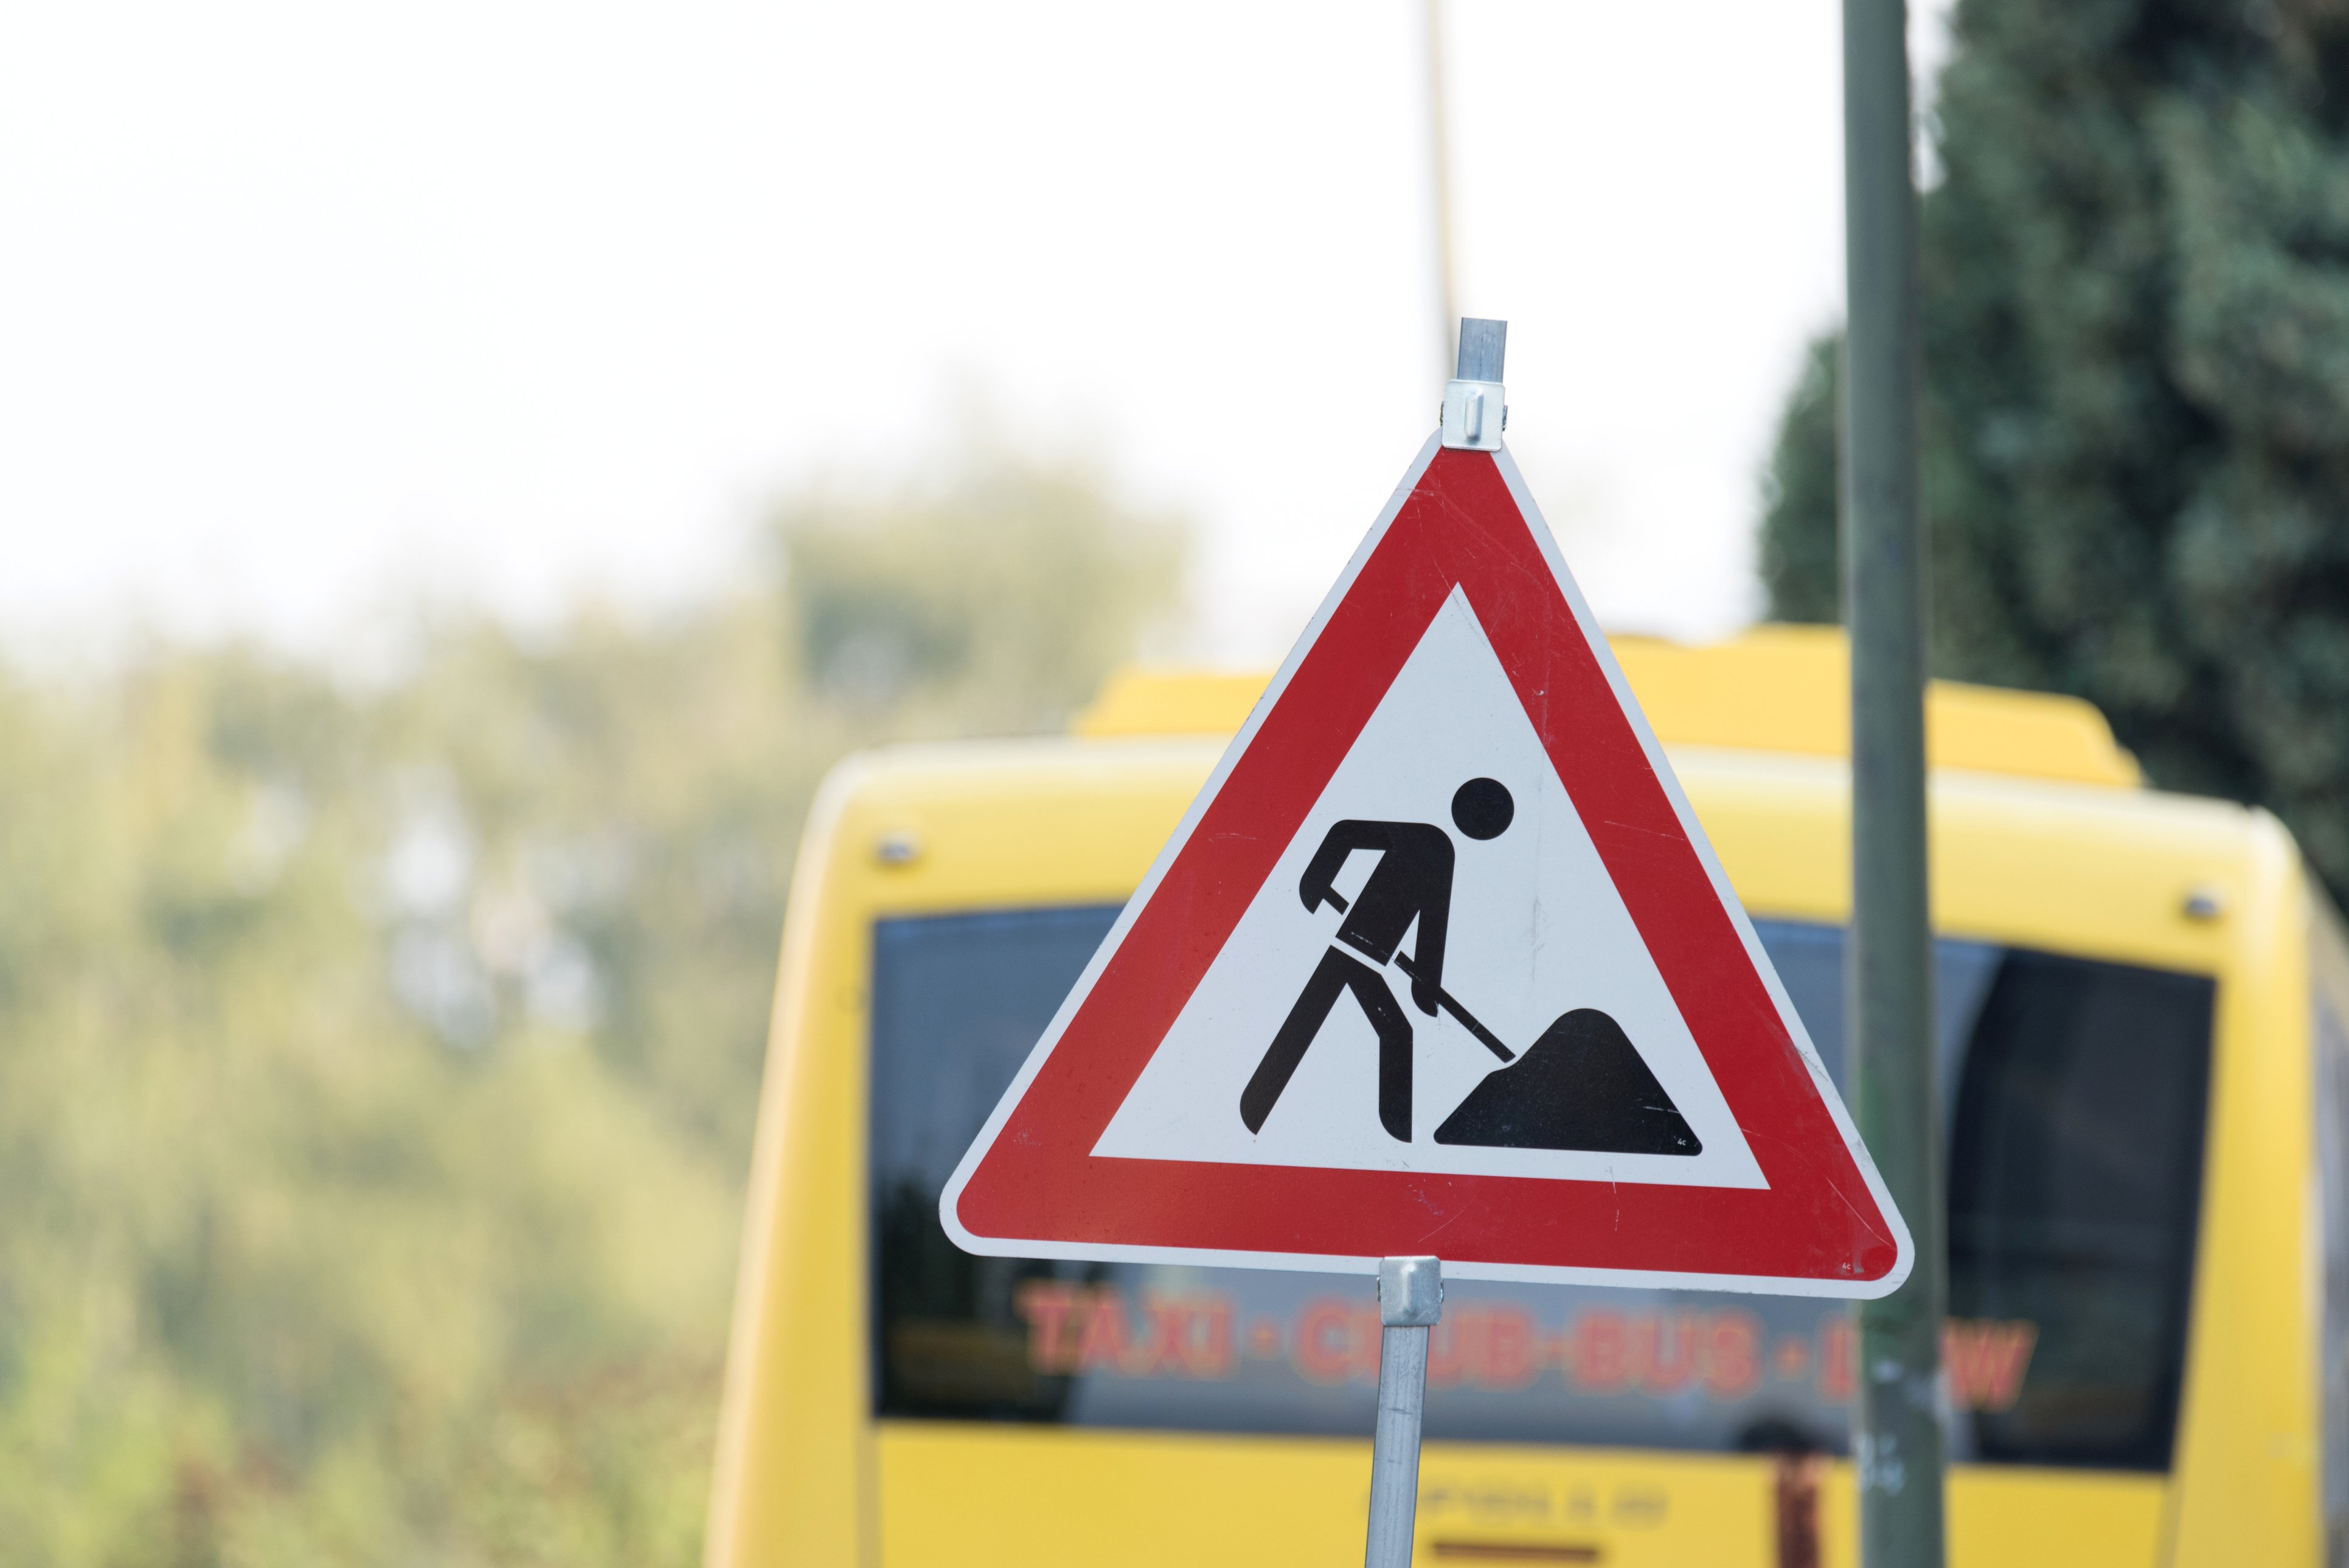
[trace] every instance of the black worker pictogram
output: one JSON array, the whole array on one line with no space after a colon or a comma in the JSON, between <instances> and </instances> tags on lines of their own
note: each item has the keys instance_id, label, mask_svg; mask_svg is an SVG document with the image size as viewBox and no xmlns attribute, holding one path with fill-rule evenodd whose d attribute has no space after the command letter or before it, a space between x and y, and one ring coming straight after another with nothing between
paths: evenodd
<instances>
[{"instance_id":1,"label":"black worker pictogram","mask_svg":"<svg viewBox=\"0 0 2349 1568\"><path fill-rule=\"evenodd\" d=\"M1309 914L1329 904L1343 916L1333 943L1312 972L1241 1094L1240 1114L1250 1133L1259 1133L1341 995L1350 994L1378 1037L1378 1116L1384 1131L1400 1142L1412 1140L1414 1028L1385 976L1391 964L1411 982L1411 1004L1430 1018L1447 1012L1505 1065L1485 1078L1434 1130L1434 1141L1446 1144L1695 1155L1702 1146L1614 1018L1594 1008L1575 1008L1556 1019L1521 1058L1443 987L1455 856L1452 837L1434 823L1349 820L1331 826L1300 878L1299 897ZM1515 818L1515 799L1500 781L1479 776L1459 786L1451 801L1452 824L1469 841L1491 841L1506 831ZM1358 895L1350 902L1332 886L1350 856L1360 850L1381 857ZM1399 951L1406 934L1413 937L1412 953Z\"/></svg>"}]
</instances>

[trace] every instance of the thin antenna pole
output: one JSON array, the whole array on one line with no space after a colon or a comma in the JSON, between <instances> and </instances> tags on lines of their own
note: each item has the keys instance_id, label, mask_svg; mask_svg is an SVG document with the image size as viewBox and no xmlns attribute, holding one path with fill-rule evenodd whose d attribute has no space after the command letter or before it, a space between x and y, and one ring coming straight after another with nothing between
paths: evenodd
<instances>
[{"instance_id":1,"label":"thin antenna pole","mask_svg":"<svg viewBox=\"0 0 2349 1568\"><path fill-rule=\"evenodd\" d=\"M1450 377L1457 318L1448 141L1448 119L1444 80L1442 0L1423 0L1429 119L1432 214L1436 286L1436 339L1442 379Z\"/></svg>"}]
</instances>

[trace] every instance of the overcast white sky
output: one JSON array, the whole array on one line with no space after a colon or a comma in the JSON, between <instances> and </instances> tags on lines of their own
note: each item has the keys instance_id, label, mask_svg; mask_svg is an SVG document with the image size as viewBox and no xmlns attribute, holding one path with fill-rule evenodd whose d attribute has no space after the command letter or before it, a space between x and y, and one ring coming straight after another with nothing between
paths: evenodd
<instances>
[{"instance_id":1,"label":"overcast white sky","mask_svg":"<svg viewBox=\"0 0 2349 1568\"><path fill-rule=\"evenodd\" d=\"M973 404L1019 442L1096 454L1136 500L1185 509L1204 528L1195 655L1253 663L1282 652L1431 426L1437 396L1419 0L1185 5L615 5L421 0L376 7L80 1L0 9L0 642L82 637L142 622L330 645L360 618L421 590L543 616L584 591L653 604L738 569L761 502L821 469L885 479L936 453ZM1698 637L1748 621L1757 471L1803 342L1839 315L1841 270L1838 0L1688 0L1670 7L1566 0L1450 0L1448 51L1462 310L1510 320L1511 440L1602 618Z\"/></svg>"}]
</instances>

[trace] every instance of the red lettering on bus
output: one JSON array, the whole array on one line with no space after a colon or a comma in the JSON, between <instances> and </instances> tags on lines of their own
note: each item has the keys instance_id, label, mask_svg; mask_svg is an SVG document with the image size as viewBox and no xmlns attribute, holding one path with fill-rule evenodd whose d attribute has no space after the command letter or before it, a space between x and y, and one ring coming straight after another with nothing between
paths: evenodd
<instances>
[{"instance_id":1,"label":"red lettering on bus","mask_svg":"<svg viewBox=\"0 0 2349 1568\"><path fill-rule=\"evenodd\" d=\"M1193 1310L1190 1299L1179 1296L1147 1295L1143 1303L1147 1336L1127 1369L1140 1376L1186 1370Z\"/></svg>"},{"instance_id":2,"label":"red lettering on bus","mask_svg":"<svg viewBox=\"0 0 2349 1568\"><path fill-rule=\"evenodd\" d=\"M1147 1326L1141 1340L1131 1336L1124 1297L1114 1288L1091 1289L1056 1281L1031 1281L1021 1285L1014 1297L1017 1309L1029 1324L1028 1358L1033 1370L1056 1375L1111 1369L1130 1376L1180 1376L1206 1378L1229 1377L1237 1360L1234 1313L1229 1298L1219 1294L1148 1296L1143 1305Z\"/></svg>"},{"instance_id":3,"label":"red lettering on bus","mask_svg":"<svg viewBox=\"0 0 2349 1568\"><path fill-rule=\"evenodd\" d=\"M1223 1377L1230 1376L1237 1360L1235 1341L1235 1312L1230 1297L1217 1294L1203 1296L1194 1314L1200 1322L1199 1336L1194 1342L1195 1354L1189 1364L1193 1377Z\"/></svg>"},{"instance_id":4,"label":"red lettering on bus","mask_svg":"<svg viewBox=\"0 0 2349 1568\"><path fill-rule=\"evenodd\" d=\"M1457 1310L1443 1315L1430 1333L1426 1377L1429 1387L1447 1387L1458 1383L1469 1375L1472 1331L1481 1315L1472 1310Z\"/></svg>"},{"instance_id":5,"label":"red lettering on bus","mask_svg":"<svg viewBox=\"0 0 2349 1568\"><path fill-rule=\"evenodd\" d=\"M1579 1320L1577 1336L1576 1375L1578 1382L1595 1390L1607 1391L1621 1388L1629 1383L1630 1376L1628 1336L1623 1316L1612 1312L1586 1312Z\"/></svg>"},{"instance_id":6,"label":"red lettering on bus","mask_svg":"<svg viewBox=\"0 0 2349 1568\"><path fill-rule=\"evenodd\" d=\"M2036 1339L2036 1324L2027 1321L1952 1320L1944 1323L1942 1344L1943 1363L1952 1403L1957 1408L1997 1413L2011 1409L2019 1397Z\"/></svg>"},{"instance_id":7,"label":"red lettering on bus","mask_svg":"<svg viewBox=\"0 0 2349 1568\"><path fill-rule=\"evenodd\" d=\"M1759 1326L1752 1315L1738 1310L1714 1314L1705 1333L1704 1381L1708 1392L1716 1398L1733 1398L1749 1392L1758 1379Z\"/></svg>"},{"instance_id":8,"label":"red lettering on bus","mask_svg":"<svg viewBox=\"0 0 2349 1568\"><path fill-rule=\"evenodd\" d=\"M1821 1327L1818 1357L1818 1397L1828 1403L1849 1402L1856 1390L1858 1349L1857 1335L1848 1317L1839 1314L1829 1317Z\"/></svg>"},{"instance_id":9,"label":"red lettering on bus","mask_svg":"<svg viewBox=\"0 0 2349 1568\"><path fill-rule=\"evenodd\" d=\"M1081 1334L1073 1364L1079 1372L1098 1369L1122 1370L1126 1364L1131 1350L1127 1329L1124 1304L1119 1292L1111 1287L1091 1292L1083 1304Z\"/></svg>"},{"instance_id":10,"label":"red lettering on bus","mask_svg":"<svg viewBox=\"0 0 2349 1568\"><path fill-rule=\"evenodd\" d=\"M1195 1377L1218 1377L1229 1375L1233 1360L1231 1307L1227 1298L1214 1294L1190 1296L1154 1295L1145 1298L1144 1308L1149 1322L1148 1341L1128 1370L1143 1375L1176 1374Z\"/></svg>"},{"instance_id":11,"label":"red lettering on bus","mask_svg":"<svg viewBox=\"0 0 2349 1568\"><path fill-rule=\"evenodd\" d=\"M1701 1320L1697 1315L1683 1313L1671 1319L1671 1353L1667 1357L1662 1346L1667 1336L1666 1320L1651 1314L1638 1318L1633 1335L1635 1376L1642 1387L1659 1394L1673 1392L1685 1386L1694 1377L1698 1357Z\"/></svg>"},{"instance_id":12,"label":"red lettering on bus","mask_svg":"<svg viewBox=\"0 0 2349 1568\"><path fill-rule=\"evenodd\" d=\"M1486 1387L1502 1389L1525 1387L1539 1376L1538 1345L1536 1326L1528 1314L1516 1307L1502 1307L1483 1314L1482 1354L1477 1380Z\"/></svg>"},{"instance_id":13,"label":"red lettering on bus","mask_svg":"<svg viewBox=\"0 0 2349 1568\"><path fill-rule=\"evenodd\" d=\"M1382 1324L1380 1311L1376 1305L1366 1305L1356 1307L1353 1318L1351 1375L1356 1380L1374 1384L1378 1381L1382 1346Z\"/></svg>"},{"instance_id":14,"label":"red lettering on bus","mask_svg":"<svg viewBox=\"0 0 2349 1568\"><path fill-rule=\"evenodd\" d=\"M1015 1305L1030 1325L1028 1357L1032 1370L1055 1375L1069 1370L1073 1362L1066 1334L1070 1316L1080 1293L1076 1286L1060 1282L1040 1280L1024 1283L1016 1293Z\"/></svg>"},{"instance_id":15,"label":"red lettering on bus","mask_svg":"<svg viewBox=\"0 0 2349 1568\"><path fill-rule=\"evenodd\" d=\"M1350 1303L1327 1298L1310 1303L1300 1313L1291 1357L1300 1377L1316 1383L1337 1384L1346 1380L1357 1357L1352 1342L1358 1312Z\"/></svg>"}]
</instances>

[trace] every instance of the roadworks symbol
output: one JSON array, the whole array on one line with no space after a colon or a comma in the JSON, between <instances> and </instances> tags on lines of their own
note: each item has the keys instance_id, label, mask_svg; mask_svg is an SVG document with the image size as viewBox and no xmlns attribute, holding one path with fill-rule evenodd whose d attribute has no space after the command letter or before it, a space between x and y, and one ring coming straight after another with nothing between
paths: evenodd
<instances>
[{"instance_id":1,"label":"roadworks symbol","mask_svg":"<svg viewBox=\"0 0 2349 1568\"><path fill-rule=\"evenodd\" d=\"M1446 1013L1500 1062L1451 1111L1432 1135L1438 1144L1694 1156L1702 1145L1614 1017L1595 1007L1577 1007L1557 1016L1520 1057L1443 985L1455 853L1451 836L1433 823L1348 820L1330 827L1303 873L1298 892L1309 916L1332 907L1343 919L1238 1099L1239 1113L1250 1134L1259 1133L1340 997L1350 993L1377 1036L1378 1118L1388 1136L1407 1143L1413 1137L1414 1027L1386 978L1390 965L1409 981L1412 1004L1429 1018ZM1505 835L1516 816L1513 796L1500 781L1479 776L1462 784L1450 802L1453 826L1474 845ZM1366 851L1378 858L1358 893L1350 901L1332 883L1351 855ZM1412 952L1401 948L1407 932L1416 937Z\"/></svg>"}]
</instances>

